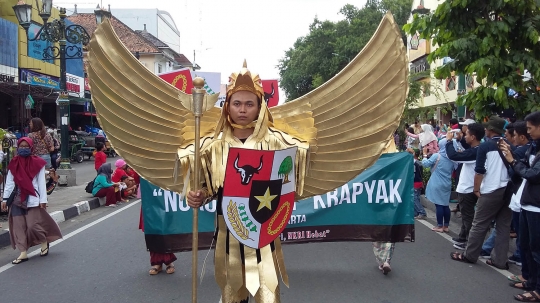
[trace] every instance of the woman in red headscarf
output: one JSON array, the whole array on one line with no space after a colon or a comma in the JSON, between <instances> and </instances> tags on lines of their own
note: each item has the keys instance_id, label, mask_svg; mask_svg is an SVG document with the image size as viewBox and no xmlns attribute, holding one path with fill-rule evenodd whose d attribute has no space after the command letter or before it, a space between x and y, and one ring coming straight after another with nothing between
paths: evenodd
<instances>
[{"instance_id":1,"label":"woman in red headscarf","mask_svg":"<svg viewBox=\"0 0 540 303\"><path fill-rule=\"evenodd\" d=\"M6 183L1 206L2 210L6 211L8 209L7 200L13 197L13 202L9 207L9 216L8 214L11 245L13 249L17 248L22 253L11 264L19 264L28 260L27 251L31 246L41 244L41 251L40 256L47 256L49 252L49 243L62 238L60 230L57 224L46 211L47 203L47 188L45 180L45 168L46 162L39 157L32 155L33 141L29 137L24 137L18 140L17 156L12 159L8 166L8 173L6 177Z\"/></svg>"}]
</instances>

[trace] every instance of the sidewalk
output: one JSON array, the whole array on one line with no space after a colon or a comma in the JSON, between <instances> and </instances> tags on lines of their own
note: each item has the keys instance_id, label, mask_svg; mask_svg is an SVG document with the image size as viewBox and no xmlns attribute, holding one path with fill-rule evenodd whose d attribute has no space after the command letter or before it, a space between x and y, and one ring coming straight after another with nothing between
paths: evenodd
<instances>
[{"instance_id":1,"label":"sidewalk","mask_svg":"<svg viewBox=\"0 0 540 303\"><path fill-rule=\"evenodd\" d=\"M69 187L64 187L58 186L51 195L48 196L48 206L47 210L53 219L58 223L66 221L80 215L80 214L99 207L105 204L105 199L94 198L91 194L85 192L86 182L85 184ZM2 224L2 228L0 230L0 249L10 245L7 217L3 215L0 219L0 224Z\"/></svg>"},{"instance_id":2,"label":"sidewalk","mask_svg":"<svg viewBox=\"0 0 540 303\"><path fill-rule=\"evenodd\" d=\"M423 194L420 199L422 204L427 211L429 210L428 215L428 221L436 226L436 219L435 215L436 209L435 204L426 199ZM451 213L450 226L449 224L450 234L453 237L457 237L460 231L462 223L461 217L457 217L456 213ZM515 239L510 239L509 248L509 256L511 256L516 249L516 243ZM521 272L521 267L519 267L514 264L509 264L512 272ZM461 251L454 248L450 242L449 245L449 251ZM450 207L451 209L457 205L457 203L450 203ZM486 240L491 233L491 228L486 235Z\"/></svg>"}]
</instances>

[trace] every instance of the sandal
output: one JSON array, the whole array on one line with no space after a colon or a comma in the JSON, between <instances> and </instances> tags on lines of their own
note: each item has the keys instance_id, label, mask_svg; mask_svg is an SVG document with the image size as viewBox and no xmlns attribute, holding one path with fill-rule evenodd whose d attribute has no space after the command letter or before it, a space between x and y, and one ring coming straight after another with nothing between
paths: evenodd
<instances>
[{"instance_id":1,"label":"sandal","mask_svg":"<svg viewBox=\"0 0 540 303\"><path fill-rule=\"evenodd\" d=\"M526 292L522 294L516 295L514 296L515 300L523 302L540 302L540 296L533 291L529 291L531 292Z\"/></svg>"},{"instance_id":2,"label":"sandal","mask_svg":"<svg viewBox=\"0 0 540 303\"><path fill-rule=\"evenodd\" d=\"M508 262L506 262L504 267L499 267L494 264L492 259L488 259L487 261L486 259L486 264L493 267L504 270L508 270L509 268Z\"/></svg>"},{"instance_id":3,"label":"sandal","mask_svg":"<svg viewBox=\"0 0 540 303\"><path fill-rule=\"evenodd\" d=\"M449 228L447 227L443 227L443 232L445 233L449 233Z\"/></svg>"},{"instance_id":4,"label":"sandal","mask_svg":"<svg viewBox=\"0 0 540 303\"><path fill-rule=\"evenodd\" d=\"M18 259L13 260L11 263L16 265L27 261L30 259L26 258L22 259L16 258Z\"/></svg>"},{"instance_id":5,"label":"sandal","mask_svg":"<svg viewBox=\"0 0 540 303\"><path fill-rule=\"evenodd\" d=\"M507 279L513 282L520 283L520 282L524 282L526 281L525 279L521 279L519 275L509 275L511 276L507 276Z\"/></svg>"},{"instance_id":6,"label":"sandal","mask_svg":"<svg viewBox=\"0 0 540 303\"><path fill-rule=\"evenodd\" d=\"M45 249L41 249L41 251L40 256L43 257L47 256L49 252L49 243L47 243L47 247Z\"/></svg>"},{"instance_id":7,"label":"sandal","mask_svg":"<svg viewBox=\"0 0 540 303\"><path fill-rule=\"evenodd\" d=\"M149 270L149 274L152 275L156 275L160 272L162 271L162 266L158 266L160 267L153 267Z\"/></svg>"},{"instance_id":8,"label":"sandal","mask_svg":"<svg viewBox=\"0 0 540 303\"><path fill-rule=\"evenodd\" d=\"M175 268L174 265L170 264L172 265L168 265L166 268L166 273L169 274L173 274L175 272Z\"/></svg>"},{"instance_id":9,"label":"sandal","mask_svg":"<svg viewBox=\"0 0 540 303\"><path fill-rule=\"evenodd\" d=\"M432 230L433 231L441 233L444 232L443 228L441 227L433 227Z\"/></svg>"},{"instance_id":10,"label":"sandal","mask_svg":"<svg viewBox=\"0 0 540 303\"><path fill-rule=\"evenodd\" d=\"M385 263L379 266L379 269L384 273L382 274L387 275L390 271L391 273L391 268L390 263L389 265L386 261Z\"/></svg>"},{"instance_id":11,"label":"sandal","mask_svg":"<svg viewBox=\"0 0 540 303\"><path fill-rule=\"evenodd\" d=\"M518 282L516 283L512 282L508 284L511 286L511 287L526 291L531 291L535 289L531 287L525 282Z\"/></svg>"},{"instance_id":12,"label":"sandal","mask_svg":"<svg viewBox=\"0 0 540 303\"><path fill-rule=\"evenodd\" d=\"M451 254L451 259L457 261L468 263L475 263L473 262L472 262L465 257L463 253L458 252L454 252L452 253Z\"/></svg>"}]
</instances>

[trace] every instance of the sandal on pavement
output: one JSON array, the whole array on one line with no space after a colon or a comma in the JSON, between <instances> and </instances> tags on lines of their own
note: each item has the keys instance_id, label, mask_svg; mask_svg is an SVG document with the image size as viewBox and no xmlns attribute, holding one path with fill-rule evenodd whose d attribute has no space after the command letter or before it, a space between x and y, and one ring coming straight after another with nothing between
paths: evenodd
<instances>
[{"instance_id":1,"label":"sandal on pavement","mask_svg":"<svg viewBox=\"0 0 540 303\"><path fill-rule=\"evenodd\" d=\"M526 281L525 279L521 279L519 275L509 275L511 276L507 276L507 279L513 282L520 283L520 282L524 282Z\"/></svg>"},{"instance_id":2,"label":"sandal on pavement","mask_svg":"<svg viewBox=\"0 0 540 303\"><path fill-rule=\"evenodd\" d=\"M526 292L522 294L516 295L514 296L515 300L523 302L540 302L540 296L533 291L529 291L531 292Z\"/></svg>"},{"instance_id":3,"label":"sandal on pavement","mask_svg":"<svg viewBox=\"0 0 540 303\"><path fill-rule=\"evenodd\" d=\"M379 267L381 271L382 271L384 275L387 275L390 271L391 273L391 268L390 263L389 265L386 261L384 264Z\"/></svg>"},{"instance_id":4,"label":"sandal on pavement","mask_svg":"<svg viewBox=\"0 0 540 303\"><path fill-rule=\"evenodd\" d=\"M27 261L30 259L26 258L22 259L16 258L18 259L13 260L11 263L16 265Z\"/></svg>"},{"instance_id":5,"label":"sandal on pavement","mask_svg":"<svg viewBox=\"0 0 540 303\"><path fill-rule=\"evenodd\" d=\"M449 233L449 228L447 227L443 227L443 232L445 233Z\"/></svg>"},{"instance_id":6,"label":"sandal on pavement","mask_svg":"<svg viewBox=\"0 0 540 303\"><path fill-rule=\"evenodd\" d=\"M41 249L41 251L40 256L43 257L47 256L49 252L49 243L47 243L47 247L45 249Z\"/></svg>"},{"instance_id":7,"label":"sandal on pavement","mask_svg":"<svg viewBox=\"0 0 540 303\"><path fill-rule=\"evenodd\" d=\"M149 274L152 275L156 275L160 272L162 271L162 267L160 266L158 267L153 267L149 270Z\"/></svg>"},{"instance_id":8,"label":"sandal on pavement","mask_svg":"<svg viewBox=\"0 0 540 303\"><path fill-rule=\"evenodd\" d=\"M174 265L168 265L166 268L166 273L169 274L173 274L175 272L175 268Z\"/></svg>"},{"instance_id":9,"label":"sandal on pavement","mask_svg":"<svg viewBox=\"0 0 540 303\"><path fill-rule=\"evenodd\" d=\"M458 252L454 252L452 253L451 254L451 259L457 261L468 263L475 263L473 262L472 262L465 257L463 253Z\"/></svg>"},{"instance_id":10,"label":"sandal on pavement","mask_svg":"<svg viewBox=\"0 0 540 303\"><path fill-rule=\"evenodd\" d=\"M531 287L525 282L518 282L516 283L512 282L508 284L514 288L520 289L526 291L531 291L535 289Z\"/></svg>"},{"instance_id":11,"label":"sandal on pavement","mask_svg":"<svg viewBox=\"0 0 540 303\"><path fill-rule=\"evenodd\" d=\"M433 227L432 230L433 231L441 233L443 232L443 228L441 227Z\"/></svg>"},{"instance_id":12,"label":"sandal on pavement","mask_svg":"<svg viewBox=\"0 0 540 303\"><path fill-rule=\"evenodd\" d=\"M499 267L494 264L492 259L488 259L487 261L486 259L486 264L493 267L504 270L508 270L509 268L508 262L506 262L504 267Z\"/></svg>"}]
</instances>

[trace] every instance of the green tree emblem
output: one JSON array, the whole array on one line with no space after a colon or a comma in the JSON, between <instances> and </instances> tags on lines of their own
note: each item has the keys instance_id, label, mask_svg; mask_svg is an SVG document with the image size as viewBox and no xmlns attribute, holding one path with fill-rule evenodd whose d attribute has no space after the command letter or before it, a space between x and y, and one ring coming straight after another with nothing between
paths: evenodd
<instances>
[{"instance_id":1,"label":"green tree emblem","mask_svg":"<svg viewBox=\"0 0 540 303\"><path fill-rule=\"evenodd\" d=\"M283 184L289 183L290 182L288 178L289 175L293 168L292 158L291 156L287 156L282 162L280 166L278 171L278 175L279 177L283 177L284 176Z\"/></svg>"}]
</instances>

